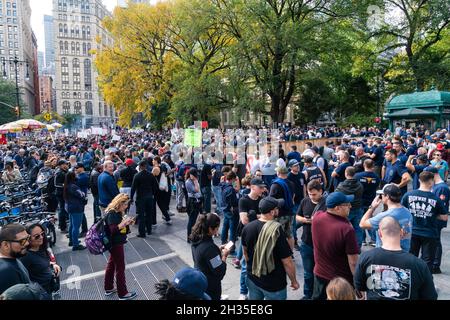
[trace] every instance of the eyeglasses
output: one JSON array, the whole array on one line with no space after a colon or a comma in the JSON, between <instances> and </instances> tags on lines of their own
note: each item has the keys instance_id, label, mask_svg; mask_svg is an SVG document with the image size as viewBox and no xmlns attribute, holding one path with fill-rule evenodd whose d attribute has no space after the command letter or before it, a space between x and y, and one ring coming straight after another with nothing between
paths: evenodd
<instances>
[{"instance_id":1,"label":"eyeglasses","mask_svg":"<svg viewBox=\"0 0 450 320\"><path fill-rule=\"evenodd\" d=\"M32 236L34 240L39 240L37 239L44 238L45 236L45 232L40 232L42 233L37 234L33 236Z\"/></svg>"},{"instance_id":2,"label":"eyeglasses","mask_svg":"<svg viewBox=\"0 0 450 320\"><path fill-rule=\"evenodd\" d=\"M440 154L434 154L435 157L440 157L442 155Z\"/></svg>"},{"instance_id":3,"label":"eyeglasses","mask_svg":"<svg viewBox=\"0 0 450 320\"><path fill-rule=\"evenodd\" d=\"M18 243L23 247L28 243L31 237L29 234L27 237L19 240L7 240L5 241L11 242Z\"/></svg>"}]
</instances>

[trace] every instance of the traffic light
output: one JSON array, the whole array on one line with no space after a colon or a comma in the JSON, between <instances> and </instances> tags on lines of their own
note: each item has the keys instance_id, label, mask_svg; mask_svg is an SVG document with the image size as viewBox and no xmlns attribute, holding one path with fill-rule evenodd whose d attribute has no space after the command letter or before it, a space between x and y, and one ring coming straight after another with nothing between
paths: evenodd
<instances>
[{"instance_id":1,"label":"traffic light","mask_svg":"<svg viewBox=\"0 0 450 320\"><path fill-rule=\"evenodd\" d=\"M20 109L17 105L15 108L16 117L17 116L19 119L20 115Z\"/></svg>"}]
</instances>

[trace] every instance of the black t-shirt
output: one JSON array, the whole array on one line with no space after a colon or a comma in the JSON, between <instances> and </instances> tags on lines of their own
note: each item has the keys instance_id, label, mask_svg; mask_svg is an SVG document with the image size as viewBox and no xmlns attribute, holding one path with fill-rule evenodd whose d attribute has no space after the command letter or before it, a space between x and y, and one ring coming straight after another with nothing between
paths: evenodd
<instances>
[{"instance_id":1,"label":"black t-shirt","mask_svg":"<svg viewBox=\"0 0 450 320\"><path fill-rule=\"evenodd\" d=\"M247 212L247 217L248 215L249 222L251 222L257 219L257 215L260 214L259 207L259 203L262 198L259 198L256 200L251 199L248 195L244 195L243 197L239 199L239 212ZM255 211L252 214L251 211Z\"/></svg>"},{"instance_id":2,"label":"black t-shirt","mask_svg":"<svg viewBox=\"0 0 450 320\"><path fill-rule=\"evenodd\" d=\"M277 183L273 183L271 186L270 191L270 196L275 198L278 199L285 199L285 196L283 187ZM292 216L293 214L292 209L294 208L288 208L287 210L286 205L279 209L279 217L284 216ZM287 179L283 180L287 183L288 187L290 190L291 195L294 196L294 190L295 188L293 182Z\"/></svg>"},{"instance_id":3,"label":"black t-shirt","mask_svg":"<svg viewBox=\"0 0 450 320\"><path fill-rule=\"evenodd\" d=\"M211 186L211 179L208 178L208 176L212 176L212 166L209 164L204 164L202 170L201 169L200 182L200 187L202 188L206 187Z\"/></svg>"},{"instance_id":4,"label":"black t-shirt","mask_svg":"<svg viewBox=\"0 0 450 320\"><path fill-rule=\"evenodd\" d=\"M360 291L367 291L367 300L436 300L437 296L432 277L427 265L424 261L405 251L389 251L379 247L369 251L363 252L359 258L354 277L355 288Z\"/></svg>"},{"instance_id":5,"label":"black t-shirt","mask_svg":"<svg viewBox=\"0 0 450 320\"><path fill-rule=\"evenodd\" d=\"M299 208L296 214L303 217L311 218L313 212L317 205L312 202L310 198L304 198L300 204ZM311 228L311 224L303 224L303 228L301 239L304 243L313 248L313 244ZM316 211L316 212L321 211L326 211L326 202L324 198L322 198Z\"/></svg>"},{"instance_id":6,"label":"black t-shirt","mask_svg":"<svg viewBox=\"0 0 450 320\"><path fill-rule=\"evenodd\" d=\"M380 183L380 179L376 173L372 172L368 172L365 171L363 172L358 173L353 177L363 185L364 190L362 198L363 202L363 207L366 208L370 206L374 198L375 198L377 189Z\"/></svg>"},{"instance_id":7,"label":"black t-shirt","mask_svg":"<svg viewBox=\"0 0 450 320\"><path fill-rule=\"evenodd\" d=\"M121 244L125 244L127 241L127 233L129 233L129 227L127 226L128 227L116 230L118 232L109 233L111 239L111 243L112 245ZM111 226L118 225L122 222L123 218L121 214L114 211L110 211L108 214L106 221L106 224L110 227L109 230L111 230Z\"/></svg>"},{"instance_id":8,"label":"black t-shirt","mask_svg":"<svg viewBox=\"0 0 450 320\"><path fill-rule=\"evenodd\" d=\"M47 291L51 290L50 289L51 281L53 277L53 269L50 264L50 259L46 252L42 250L36 252L29 250L26 256L22 257L20 260L29 272L30 280L38 283Z\"/></svg>"},{"instance_id":9,"label":"black t-shirt","mask_svg":"<svg viewBox=\"0 0 450 320\"><path fill-rule=\"evenodd\" d=\"M290 172L287 179L291 181L294 185L294 204L296 205L300 204L300 203L304 197L304 191L305 179L304 174L300 172L297 174Z\"/></svg>"},{"instance_id":10,"label":"black t-shirt","mask_svg":"<svg viewBox=\"0 0 450 320\"><path fill-rule=\"evenodd\" d=\"M286 277L286 273L283 265L282 260L291 256L292 252L287 241L284 231L281 228L280 234L274 248L273 255L274 255L275 269L269 274L262 276L259 278L253 275L252 272L253 256L258 237L265 223L258 220L255 220L245 226L242 232L242 245L247 248L247 251L249 260L247 266L247 277L259 287L270 292L279 291L286 288L287 284Z\"/></svg>"},{"instance_id":11,"label":"black t-shirt","mask_svg":"<svg viewBox=\"0 0 450 320\"><path fill-rule=\"evenodd\" d=\"M24 266L19 260L15 259L4 258L0 258L0 294L9 288L17 284L22 284L31 283L30 278L27 270Z\"/></svg>"}]
</instances>

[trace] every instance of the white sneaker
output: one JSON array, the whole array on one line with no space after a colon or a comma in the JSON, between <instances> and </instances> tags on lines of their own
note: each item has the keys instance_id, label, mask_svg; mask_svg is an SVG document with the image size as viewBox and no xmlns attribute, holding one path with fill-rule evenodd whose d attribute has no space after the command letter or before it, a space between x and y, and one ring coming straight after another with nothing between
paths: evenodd
<instances>
[{"instance_id":1,"label":"white sneaker","mask_svg":"<svg viewBox=\"0 0 450 320\"><path fill-rule=\"evenodd\" d=\"M248 295L242 294L241 293L238 300L248 300Z\"/></svg>"},{"instance_id":2,"label":"white sneaker","mask_svg":"<svg viewBox=\"0 0 450 320\"><path fill-rule=\"evenodd\" d=\"M221 295L221 299L219 300L229 300L229 295Z\"/></svg>"}]
</instances>

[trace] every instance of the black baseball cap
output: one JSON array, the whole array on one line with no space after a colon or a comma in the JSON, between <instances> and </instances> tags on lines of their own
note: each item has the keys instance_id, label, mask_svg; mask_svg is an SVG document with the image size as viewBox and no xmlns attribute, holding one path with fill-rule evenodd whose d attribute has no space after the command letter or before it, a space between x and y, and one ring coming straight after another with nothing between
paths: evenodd
<instances>
[{"instance_id":1,"label":"black baseball cap","mask_svg":"<svg viewBox=\"0 0 450 320\"><path fill-rule=\"evenodd\" d=\"M264 181L262 179L258 178L253 178L252 180L251 178L250 185L254 185L260 187L266 187L266 185Z\"/></svg>"},{"instance_id":2,"label":"black baseball cap","mask_svg":"<svg viewBox=\"0 0 450 320\"><path fill-rule=\"evenodd\" d=\"M78 164L77 162L77 166L76 164L75 169L77 169L81 168L85 169L85 168L84 164L79 162Z\"/></svg>"},{"instance_id":3,"label":"black baseball cap","mask_svg":"<svg viewBox=\"0 0 450 320\"><path fill-rule=\"evenodd\" d=\"M400 188L397 186L393 184L386 184L383 188L382 190L379 190L375 193L378 195L384 195L392 197L397 199L402 197L402 193Z\"/></svg>"},{"instance_id":4,"label":"black baseball cap","mask_svg":"<svg viewBox=\"0 0 450 320\"><path fill-rule=\"evenodd\" d=\"M66 165L69 164L68 161L64 160L66 159L62 159L58 161L57 165L60 166L66 164Z\"/></svg>"},{"instance_id":5,"label":"black baseball cap","mask_svg":"<svg viewBox=\"0 0 450 320\"><path fill-rule=\"evenodd\" d=\"M262 214L266 214L270 212L272 210L276 208L280 208L284 206L285 202L283 199L276 199L272 197L269 196L262 199L259 204L259 209L261 213Z\"/></svg>"}]
</instances>

